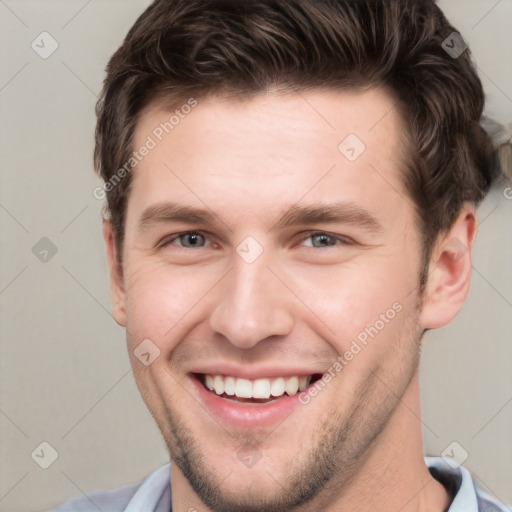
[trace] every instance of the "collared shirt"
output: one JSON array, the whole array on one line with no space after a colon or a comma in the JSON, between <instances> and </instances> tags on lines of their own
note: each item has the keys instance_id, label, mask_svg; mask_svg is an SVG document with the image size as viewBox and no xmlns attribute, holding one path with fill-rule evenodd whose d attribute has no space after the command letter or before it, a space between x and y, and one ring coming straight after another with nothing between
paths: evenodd
<instances>
[{"instance_id":1,"label":"collared shirt","mask_svg":"<svg viewBox=\"0 0 512 512\"><path fill-rule=\"evenodd\" d=\"M114 512L172 512L171 504L170 467L169 462L155 471L141 483L124 487L110 491L93 493L69 500L58 507L48 512ZM499 505L497 501L480 489L467 469L461 466L452 469L441 457L425 457L426 463L433 477L444 485L453 500L447 512L510 512L510 510Z\"/></svg>"}]
</instances>

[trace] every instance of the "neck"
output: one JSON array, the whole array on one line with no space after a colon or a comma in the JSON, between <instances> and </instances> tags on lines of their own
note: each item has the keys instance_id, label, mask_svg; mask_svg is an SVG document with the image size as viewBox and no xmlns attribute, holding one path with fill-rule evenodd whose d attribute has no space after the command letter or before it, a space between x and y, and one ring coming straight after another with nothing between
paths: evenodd
<instances>
[{"instance_id":1,"label":"neck","mask_svg":"<svg viewBox=\"0 0 512 512\"><path fill-rule=\"evenodd\" d=\"M327 512L354 512L362 510L396 510L402 512L444 512L450 507L450 499L445 487L432 477L425 463L423 451L419 382L419 375L417 371L400 402L384 429L375 440L364 461L357 469L350 481L337 485L334 477L329 484L329 489L320 494L317 498L300 509L300 512L313 512L320 510ZM203 512L212 512L197 497L184 476L176 466L172 465L171 478L173 493L173 512L187 512L195 510ZM191 503L197 505L191 508Z\"/></svg>"}]
</instances>

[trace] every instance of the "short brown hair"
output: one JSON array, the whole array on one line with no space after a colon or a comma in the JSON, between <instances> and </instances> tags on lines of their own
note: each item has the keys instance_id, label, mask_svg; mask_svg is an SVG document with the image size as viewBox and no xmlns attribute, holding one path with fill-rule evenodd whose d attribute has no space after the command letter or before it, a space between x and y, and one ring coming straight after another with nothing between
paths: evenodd
<instances>
[{"instance_id":1,"label":"short brown hair","mask_svg":"<svg viewBox=\"0 0 512 512\"><path fill-rule=\"evenodd\" d=\"M107 183L130 157L134 130L141 110L161 95L172 101L223 93L245 98L276 88L296 93L314 88L345 90L384 86L396 99L411 142L404 174L405 186L416 208L418 225L424 241L424 271L437 235L450 227L466 200L476 205L485 197L494 176L489 139L479 123L484 103L483 89L467 50L456 58L449 55L441 44L455 32L433 0L155 0L138 19L108 64L104 87L97 108L95 168ZM131 179L130 173L107 191L107 208L113 225L119 256L122 250L126 207Z\"/></svg>"}]
</instances>

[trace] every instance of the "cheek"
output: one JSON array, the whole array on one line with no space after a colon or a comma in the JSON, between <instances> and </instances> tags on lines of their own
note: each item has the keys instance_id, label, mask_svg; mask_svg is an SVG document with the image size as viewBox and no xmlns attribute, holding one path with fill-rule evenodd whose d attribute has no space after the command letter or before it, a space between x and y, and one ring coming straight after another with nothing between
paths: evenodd
<instances>
[{"instance_id":1,"label":"cheek","mask_svg":"<svg viewBox=\"0 0 512 512\"><path fill-rule=\"evenodd\" d=\"M175 347L197 323L204 321L216 283L225 271L204 266L172 266L165 262L138 261L134 259L127 265L126 279L126 301L128 321L127 326L128 337L131 347L149 337L158 347L166 358Z\"/></svg>"},{"instance_id":2,"label":"cheek","mask_svg":"<svg viewBox=\"0 0 512 512\"><path fill-rule=\"evenodd\" d=\"M142 339L149 338L163 348L164 340L168 339L171 333L192 308L201 290L201 281L197 273L195 279L191 279L188 271L178 270L173 272L161 265L139 264L135 263L129 267L129 271L126 276L127 313L128 319L127 329L131 338Z\"/></svg>"},{"instance_id":3,"label":"cheek","mask_svg":"<svg viewBox=\"0 0 512 512\"><path fill-rule=\"evenodd\" d=\"M398 320L397 309L405 309L406 305L413 301L414 293L410 293L417 278L413 268L396 255L382 256L368 257L342 266L318 267L295 273L298 277L294 279L297 295L304 297L307 305L328 327L328 335L338 352L345 349L345 345L362 333L376 323L379 328L384 320L386 331L394 324L399 324L394 319ZM381 314L386 318L381 320Z\"/></svg>"}]
</instances>

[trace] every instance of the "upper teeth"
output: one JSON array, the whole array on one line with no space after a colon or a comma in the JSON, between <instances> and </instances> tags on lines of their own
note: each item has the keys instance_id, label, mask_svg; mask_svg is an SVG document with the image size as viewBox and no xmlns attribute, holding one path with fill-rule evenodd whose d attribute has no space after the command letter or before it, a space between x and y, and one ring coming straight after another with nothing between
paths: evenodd
<instances>
[{"instance_id":1,"label":"upper teeth","mask_svg":"<svg viewBox=\"0 0 512 512\"><path fill-rule=\"evenodd\" d=\"M276 397L282 396L286 392L290 397L305 389L309 384L312 376L302 376L282 377L270 379L266 378L251 380L229 376L207 374L205 377L205 386L219 395L226 394L230 396L234 395L240 398L252 398L267 399L271 396Z\"/></svg>"}]
</instances>

